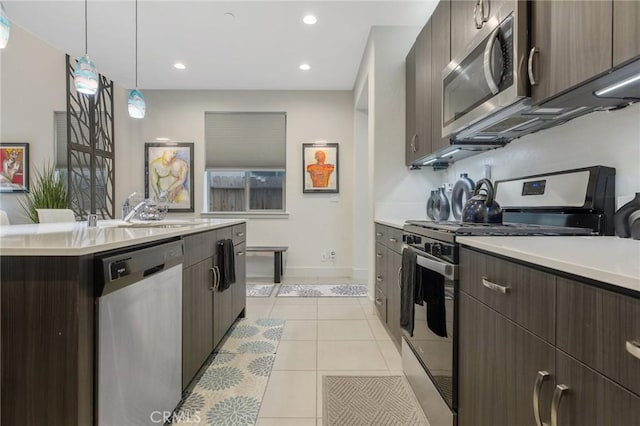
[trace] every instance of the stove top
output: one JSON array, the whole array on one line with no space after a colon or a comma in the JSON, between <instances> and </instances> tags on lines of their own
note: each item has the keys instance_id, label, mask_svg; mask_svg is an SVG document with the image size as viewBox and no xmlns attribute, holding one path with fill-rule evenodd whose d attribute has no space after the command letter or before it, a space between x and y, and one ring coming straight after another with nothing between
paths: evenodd
<instances>
[{"instance_id":1,"label":"stove top","mask_svg":"<svg viewBox=\"0 0 640 426\"><path fill-rule=\"evenodd\" d=\"M588 228L570 227L546 225L534 224L512 223L491 224L479 223L468 223L448 221L432 221L412 220L405 223L412 226L414 232L419 232L421 228L427 230L438 231L453 234L459 236L559 236L594 235L593 229Z\"/></svg>"}]
</instances>

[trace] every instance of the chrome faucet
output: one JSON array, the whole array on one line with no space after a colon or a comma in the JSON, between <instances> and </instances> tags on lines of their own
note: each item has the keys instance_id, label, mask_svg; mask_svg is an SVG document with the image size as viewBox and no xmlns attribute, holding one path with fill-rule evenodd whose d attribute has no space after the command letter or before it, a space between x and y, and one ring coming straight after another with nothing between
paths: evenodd
<instances>
[{"instance_id":1,"label":"chrome faucet","mask_svg":"<svg viewBox=\"0 0 640 426\"><path fill-rule=\"evenodd\" d=\"M129 195L125 200L123 203L122 208L122 218L125 219L129 214L131 210L130 200L137 192L135 191Z\"/></svg>"},{"instance_id":2,"label":"chrome faucet","mask_svg":"<svg viewBox=\"0 0 640 426\"><path fill-rule=\"evenodd\" d=\"M131 208L129 212L123 219L126 222L131 222L134 218L138 212L139 209L147 204L147 200L143 200L143 201L139 203L132 208Z\"/></svg>"}]
</instances>

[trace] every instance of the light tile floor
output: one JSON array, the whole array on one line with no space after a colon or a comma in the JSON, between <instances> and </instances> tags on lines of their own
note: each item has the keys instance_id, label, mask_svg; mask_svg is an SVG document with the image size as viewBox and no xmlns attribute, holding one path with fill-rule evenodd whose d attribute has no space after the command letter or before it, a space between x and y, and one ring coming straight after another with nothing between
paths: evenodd
<instances>
[{"instance_id":1,"label":"light tile floor","mask_svg":"<svg viewBox=\"0 0 640 426\"><path fill-rule=\"evenodd\" d=\"M247 318L269 317L286 319L286 324L259 414L257 426L286 425L305 426L322 425L322 381L324 375L403 375L400 355L376 314L374 304L367 298L342 298L330 297L314 298L276 297L277 287L270 298L247 298ZM300 283L300 279L283 278L283 284ZM307 283L317 283L319 279L306 279ZM351 282L347 278L334 282ZM335 281L322 278L322 282Z\"/></svg>"}]
</instances>

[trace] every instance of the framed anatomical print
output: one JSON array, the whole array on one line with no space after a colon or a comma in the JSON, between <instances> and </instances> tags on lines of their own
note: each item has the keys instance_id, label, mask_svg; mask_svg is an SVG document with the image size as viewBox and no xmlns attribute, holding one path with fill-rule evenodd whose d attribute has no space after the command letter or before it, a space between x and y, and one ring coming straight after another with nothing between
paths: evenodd
<instances>
[{"instance_id":1,"label":"framed anatomical print","mask_svg":"<svg viewBox=\"0 0 640 426\"><path fill-rule=\"evenodd\" d=\"M303 193L339 193L339 185L338 143L331 143L318 142L314 143L303 143Z\"/></svg>"}]
</instances>

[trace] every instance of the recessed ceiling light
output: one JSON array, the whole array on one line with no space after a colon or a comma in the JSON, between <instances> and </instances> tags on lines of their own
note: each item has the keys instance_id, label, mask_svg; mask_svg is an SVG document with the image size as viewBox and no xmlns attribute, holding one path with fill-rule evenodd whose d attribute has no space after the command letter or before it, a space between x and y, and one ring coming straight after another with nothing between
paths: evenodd
<instances>
[{"instance_id":1,"label":"recessed ceiling light","mask_svg":"<svg viewBox=\"0 0 640 426\"><path fill-rule=\"evenodd\" d=\"M171 139L167 137L156 137L156 140L159 141L168 141Z\"/></svg>"},{"instance_id":2,"label":"recessed ceiling light","mask_svg":"<svg viewBox=\"0 0 640 426\"><path fill-rule=\"evenodd\" d=\"M225 12L224 15L224 17L231 21L235 20L235 16L234 13L230 12Z\"/></svg>"},{"instance_id":3,"label":"recessed ceiling light","mask_svg":"<svg viewBox=\"0 0 640 426\"><path fill-rule=\"evenodd\" d=\"M311 69L311 67L310 65L305 63L306 64L301 64L299 67L300 70L307 71Z\"/></svg>"},{"instance_id":4,"label":"recessed ceiling light","mask_svg":"<svg viewBox=\"0 0 640 426\"><path fill-rule=\"evenodd\" d=\"M186 66L182 63L178 62L174 64L174 67L177 69L182 70L186 69Z\"/></svg>"},{"instance_id":5,"label":"recessed ceiling light","mask_svg":"<svg viewBox=\"0 0 640 426\"><path fill-rule=\"evenodd\" d=\"M307 15L303 18L303 22L308 25L312 25L317 23L317 19L315 16L311 15Z\"/></svg>"}]
</instances>

